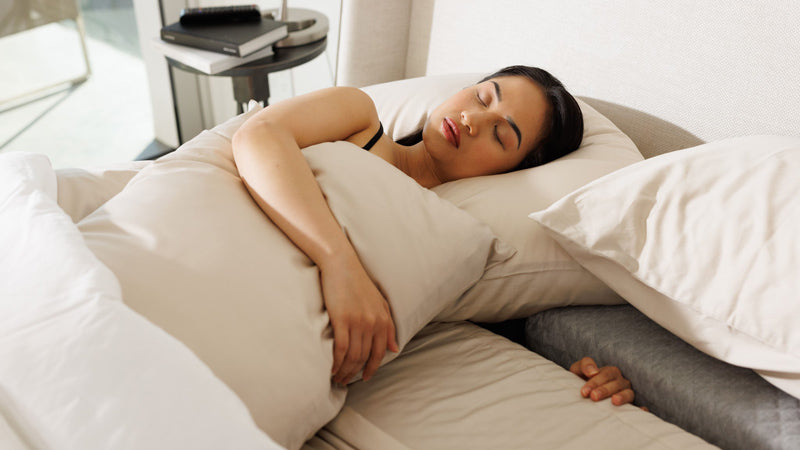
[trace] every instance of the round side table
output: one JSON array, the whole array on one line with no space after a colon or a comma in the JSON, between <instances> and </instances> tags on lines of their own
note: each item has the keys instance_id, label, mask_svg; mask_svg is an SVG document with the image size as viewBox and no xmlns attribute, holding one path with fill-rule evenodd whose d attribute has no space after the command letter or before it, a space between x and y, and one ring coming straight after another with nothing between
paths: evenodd
<instances>
[{"instance_id":1,"label":"round side table","mask_svg":"<svg viewBox=\"0 0 800 450\"><path fill-rule=\"evenodd\" d=\"M232 77L234 98L237 102L237 113L242 113L247 102L251 99L261 102L266 106L269 100L270 94L268 74L298 66L311 60L323 53L327 45L327 37L304 45L293 47L275 47L273 55L215 74L207 74L167 57L169 65L190 73L209 76L219 76Z\"/></svg>"}]
</instances>

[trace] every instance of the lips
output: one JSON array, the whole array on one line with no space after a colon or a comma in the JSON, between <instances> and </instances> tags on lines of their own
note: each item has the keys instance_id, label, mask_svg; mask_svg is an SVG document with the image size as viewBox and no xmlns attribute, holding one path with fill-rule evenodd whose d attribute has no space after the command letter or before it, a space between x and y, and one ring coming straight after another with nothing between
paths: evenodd
<instances>
[{"instance_id":1,"label":"lips","mask_svg":"<svg viewBox=\"0 0 800 450\"><path fill-rule=\"evenodd\" d=\"M443 134L448 141L457 148L460 146L460 131L457 125L452 119L445 117L442 122L442 126L441 126Z\"/></svg>"}]
</instances>

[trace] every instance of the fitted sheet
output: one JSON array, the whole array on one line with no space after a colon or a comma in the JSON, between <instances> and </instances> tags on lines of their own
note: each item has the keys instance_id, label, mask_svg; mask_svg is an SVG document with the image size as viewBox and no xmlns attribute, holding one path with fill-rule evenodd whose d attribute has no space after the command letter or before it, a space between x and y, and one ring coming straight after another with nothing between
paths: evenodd
<instances>
[{"instance_id":1,"label":"fitted sheet","mask_svg":"<svg viewBox=\"0 0 800 450\"><path fill-rule=\"evenodd\" d=\"M615 407L608 400L596 403L580 397L579 390L583 382L576 376L508 339L468 322L434 323L423 329L406 347L400 356L380 369L370 381L350 384L344 410L306 445L305 449L462 449L466 448L541 449L694 449L715 448L697 437L631 405Z\"/></svg>"},{"instance_id":2,"label":"fitted sheet","mask_svg":"<svg viewBox=\"0 0 800 450\"><path fill-rule=\"evenodd\" d=\"M524 334L527 347L565 368L584 355L593 356L600 365L617 365L632 383L636 396L636 404L647 406L654 414L721 447L728 449L800 449L800 401L771 385L751 370L730 365L700 352L654 322L629 305L607 306L565 307L542 312L526 319Z\"/></svg>"}]
</instances>

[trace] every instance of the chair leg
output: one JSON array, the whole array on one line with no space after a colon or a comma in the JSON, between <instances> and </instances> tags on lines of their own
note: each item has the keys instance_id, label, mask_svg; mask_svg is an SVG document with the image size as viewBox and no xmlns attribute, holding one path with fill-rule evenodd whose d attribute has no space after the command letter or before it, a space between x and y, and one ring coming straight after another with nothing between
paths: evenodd
<instances>
[{"instance_id":1,"label":"chair leg","mask_svg":"<svg viewBox=\"0 0 800 450\"><path fill-rule=\"evenodd\" d=\"M78 9L76 16L73 20L75 21L80 43L86 70L81 75L58 82L0 101L0 111L4 111L16 107L32 102L82 83L86 81L92 74L86 41L86 36L85 27L82 15Z\"/></svg>"},{"instance_id":2,"label":"chair leg","mask_svg":"<svg viewBox=\"0 0 800 450\"><path fill-rule=\"evenodd\" d=\"M85 26L82 15L79 11L75 19L77 29L79 34L81 47L83 52L84 59L86 71L80 82L87 80L91 75L92 72L86 43L86 37ZM74 79L72 83L75 83Z\"/></svg>"}]
</instances>

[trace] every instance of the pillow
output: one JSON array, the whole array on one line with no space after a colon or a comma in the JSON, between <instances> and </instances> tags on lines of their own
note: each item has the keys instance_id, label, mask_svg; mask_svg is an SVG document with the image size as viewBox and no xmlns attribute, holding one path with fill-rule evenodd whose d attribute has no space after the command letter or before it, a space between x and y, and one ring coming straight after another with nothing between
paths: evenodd
<instances>
[{"instance_id":1,"label":"pillow","mask_svg":"<svg viewBox=\"0 0 800 450\"><path fill-rule=\"evenodd\" d=\"M621 299L593 275L578 264L537 224L526 217L533 210L542 209L586 183L627 165L641 161L642 157L631 140L606 118L584 102L578 100L584 116L585 128L582 145L575 152L543 166L506 174L458 180L440 185L432 190L488 225L502 240L519 250L512 258L487 270L483 278L457 302L437 316L437 320L471 320L492 322L525 317L548 308L577 304L621 304ZM422 127L429 112L459 89L472 85L484 75L467 74L417 78L363 88L373 99L388 133L396 139Z\"/></svg>"},{"instance_id":2,"label":"pillow","mask_svg":"<svg viewBox=\"0 0 800 450\"><path fill-rule=\"evenodd\" d=\"M195 448L200 449L238 448L257 449L280 449L257 427L243 403L185 346L126 307L121 300L119 284L112 273L88 250L77 228L55 202L56 176L45 156L19 152L0 155L0 246L4 251L0 263L0 381L0 448L151 449Z\"/></svg>"},{"instance_id":3,"label":"pillow","mask_svg":"<svg viewBox=\"0 0 800 450\"><path fill-rule=\"evenodd\" d=\"M190 347L245 402L258 425L280 444L295 449L336 415L343 403L346 390L331 383L332 334L322 300L317 267L260 210L239 178L232 156L230 138L247 114L202 134L144 169L116 196L78 224L89 247L119 278L125 303ZM487 226L420 186L393 166L347 142L319 144L303 151L334 213L369 272L390 303L401 347L446 305L452 302L480 278L486 267L508 258L514 251L498 242Z\"/></svg>"},{"instance_id":4,"label":"pillow","mask_svg":"<svg viewBox=\"0 0 800 450\"><path fill-rule=\"evenodd\" d=\"M575 192L546 209L530 216L547 229L573 257L646 315L697 348L728 363L751 368L793 396L800 398L800 302L796 301L800 286L800 240L797 233L800 222L800 137L752 136L725 140L659 156L611 174Z\"/></svg>"},{"instance_id":5,"label":"pillow","mask_svg":"<svg viewBox=\"0 0 800 450\"><path fill-rule=\"evenodd\" d=\"M101 167L85 169L81 168L69 168L56 170L58 190L58 204L72 219L74 223L78 222L110 198L117 194L138 171L152 163L152 161L130 161Z\"/></svg>"}]
</instances>

